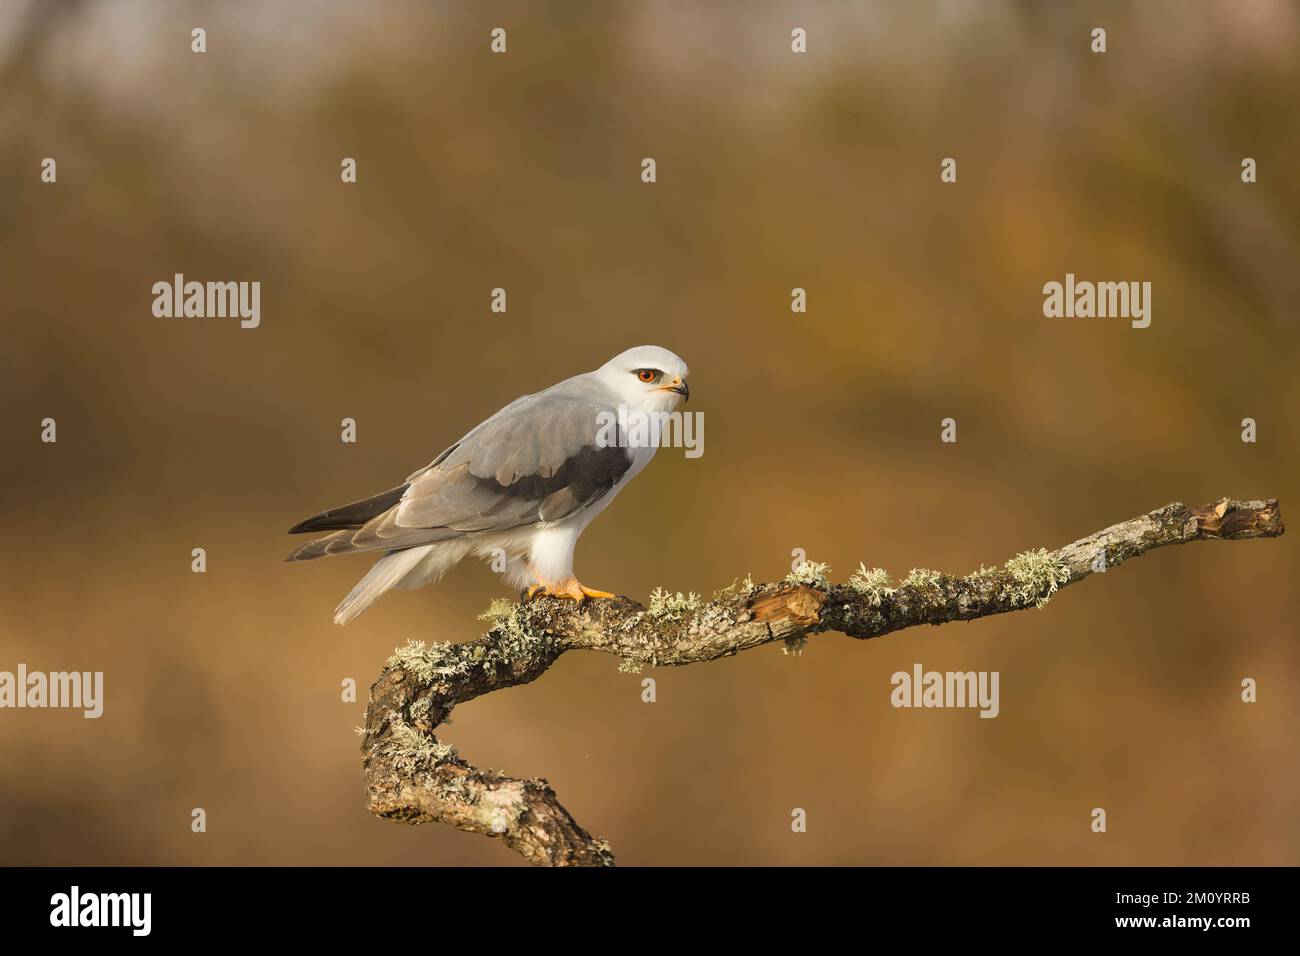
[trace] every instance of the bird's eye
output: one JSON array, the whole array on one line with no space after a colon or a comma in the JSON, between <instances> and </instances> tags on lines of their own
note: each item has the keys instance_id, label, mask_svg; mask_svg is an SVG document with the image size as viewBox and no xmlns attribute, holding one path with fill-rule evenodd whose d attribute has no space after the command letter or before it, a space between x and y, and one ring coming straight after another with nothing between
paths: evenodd
<instances>
[{"instance_id":1,"label":"bird's eye","mask_svg":"<svg viewBox=\"0 0 1300 956\"><path fill-rule=\"evenodd\" d=\"M660 373L650 369L640 369L635 372L640 382L648 384L654 382Z\"/></svg>"}]
</instances>

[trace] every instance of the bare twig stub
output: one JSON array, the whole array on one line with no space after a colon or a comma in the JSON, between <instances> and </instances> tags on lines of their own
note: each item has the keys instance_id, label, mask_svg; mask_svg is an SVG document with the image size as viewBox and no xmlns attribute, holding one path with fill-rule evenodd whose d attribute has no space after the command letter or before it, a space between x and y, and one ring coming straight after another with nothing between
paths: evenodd
<instances>
[{"instance_id":1,"label":"bare twig stub","mask_svg":"<svg viewBox=\"0 0 1300 956\"><path fill-rule=\"evenodd\" d=\"M519 604L499 600L484 617L492 622L486 634L470 643L426 645L416 641L397 651L372 688L363 736L364 783L372 812L387 819L412 823L438 821L500 839L531 863L550 865L613 865L612 849L573 820L544 779L523 780L474 767L432 734L457 705L484 694L537 679L564 652L577 649L601 651L622 657L628 670L712 660L779 640L796 653L810 634L834 630L862 640L921 624L938 624L1042 606L1057 590L1158 547L1204 539L1236 540L1280 536L1284 531L1277 500L1235 501L1225 499L1198 509L1176 503L1096 533L1057 550L1021 553L997 568L956 576L918 569L896 584L882 570L860 567L845 584L829 584L824 566L809 563L784 581L772 584L737 583L706 602L696 596L653 594L648 608L625 598L574 603L549 597Z\"/></svg>"}]
</instances>

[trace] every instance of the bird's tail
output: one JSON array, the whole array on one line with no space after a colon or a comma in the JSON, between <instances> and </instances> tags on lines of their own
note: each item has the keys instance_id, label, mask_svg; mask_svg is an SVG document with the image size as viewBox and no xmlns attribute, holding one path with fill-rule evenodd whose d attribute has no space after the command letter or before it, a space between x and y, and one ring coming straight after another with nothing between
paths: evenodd
<instances>
[{"instance_id":1,"label":"bird's tail","mask_svg":"<svg viewBox=\"0 0 1300 956\"><path fill-rule=\"evenodd\" d=\"M434 549L435 545L426 545L389 553L377 561L370 570L353 588L335 609L334 623L340 625L347 624L389 590L399 585Z\"/></svg>"},{"instance_id":2,"label":"bird's tail","mask_svg":"<svg viewBox=\"0 0 1300 956\"><path fill-rule=\"evenodd\" d=\"M340 625L347 624L385 593L394 588L414 589L437 580L469 552L469 544L460 540L447 540L391 552L379 559L335 609L334 622Z\"/></svg>"}]
</instances>

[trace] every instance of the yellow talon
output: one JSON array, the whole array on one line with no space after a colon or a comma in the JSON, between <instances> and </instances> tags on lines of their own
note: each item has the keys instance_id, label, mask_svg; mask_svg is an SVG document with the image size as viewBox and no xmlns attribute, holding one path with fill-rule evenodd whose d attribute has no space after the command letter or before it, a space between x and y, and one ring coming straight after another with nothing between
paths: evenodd
<instances>
[{"instance_id":1,"label":"yellow talon","mask_svg":"<svg viewBox=\"0 0 1300 956\"><path fill-rule=\"evenodd\" d=\"M571 579L567 582L556 587L540 584L535 584L529 587L527 593L527 599L531 599L538 593L548 596L564 599L573 600L580 603L589 598L594 599L610 599L616 597L615 594L586 587L575 579Z\"/></svg>"}]
</instances>

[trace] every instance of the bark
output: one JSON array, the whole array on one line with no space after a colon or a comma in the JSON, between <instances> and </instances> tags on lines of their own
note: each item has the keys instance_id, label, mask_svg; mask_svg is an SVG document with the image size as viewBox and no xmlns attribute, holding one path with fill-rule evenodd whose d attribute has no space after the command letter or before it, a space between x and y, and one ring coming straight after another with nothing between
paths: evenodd
<instances>
[{"instance_id":1,"label":"bark","mask_svg":"<svg viewBox=\"0 0 1300 956\"><path fill-rule=\"evenodd\" d=\"M1015 556L1002 567L959 576L915 569L902 583L890 583L883 571L860 568L845 584L829 584L822 565L808 564L781 583L737 583L706 602L693 596L653 594L648 608L626 598L575 603L550 597L521 603L495 602L487 616L491 628L479 639L461 644L412 642L395 654L372 687L363 735L364 784L371 811L382 818L414 824L435 821L500 839L529 862L545 865L614 865L611 847L576 823L544 779L516 779L499 772L479 770L433 735L457 705L492 691L529 682L541 676L560 655L571 650L601 651L625 658L624 668L683 665L720 658L779 640L796 653L810 635L830 630L863 640L921 624L937 624L1044 606L1055 591L1159 547L1206 539L1233 540L1280 536L1284 530L1277 501L1221 501L1195 509L1176 503L1103 530L1051 552L1042 549Z\"/></svg>"}]
</instances>

